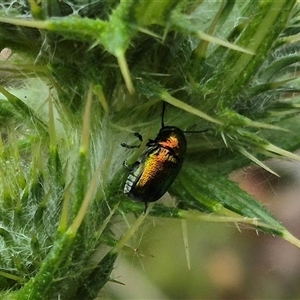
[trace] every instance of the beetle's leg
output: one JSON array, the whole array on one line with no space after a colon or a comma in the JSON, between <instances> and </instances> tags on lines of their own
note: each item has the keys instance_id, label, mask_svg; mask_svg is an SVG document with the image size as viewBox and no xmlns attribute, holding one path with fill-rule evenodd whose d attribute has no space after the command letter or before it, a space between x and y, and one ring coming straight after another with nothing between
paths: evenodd
<instances>
[{"instance_id":1,"label":"beetle's leg","mask_svg":"<svg viewBox=\"0 0 300 300\"><path fill-rule=\"evenodd\" d=\"M137 161L131 165L128 165L126 160L124 161L123 162L123 166L126 170L131 171L139 165L140 163L141 162Z\"/></svg>"},{"instance_id":2,"label":"beetle's leg","mask_svg":"<svg viewBox=\"0 0 300 300\"><path fill-rule=\"evenodd\" d=\"M123 163L123 167L130 172L133 170L133 166L132 165L128 165L126 160L124 160Z\"/></svg>"},{"instance_id":3,"label":"beetle's leg","mask_svg":"<svg viewBox=\"0 0 300 300\"><path fill-rule=\"evenodd\" d=\"M125 143L122 142L121 145L123 147L129 149L139 148L141 146L139 145L129 145Z\"/></svg>"},{"instance_id":4,"label":"beetle's leg","mask_svg":"<svg viewBox=\"0 0 300 300\"><path fill-rule=\"evenodd\" d=\"M145 215L147 211L148 205L148 203L146 202L144 202L145 205L143 213Z\"/></svg>"},{"instance_id":5,"label":"beetle's leg","mask_svg":"<svg viewBox=\"0 0 300 300\"><path fill-rule=\"evenodd\" d=\"M143 140L143 138L141 134L137 132L134 133L134 134L139 140L140 141L142 142Z\"/></svg>"},{"instance_id":6,"label":"beetle's leg","mask_svg":"<svg viewBox=\"0 0 300 300\"><path fill-rule=\"evenodd\" d=\"M155 140L149 139L146 145L148 147L156 146L157 144L157 142Z\"/></svg>"},{"instance_id":7,"label":"beetle's leg","mask_svg":"<svg viewBox=\"0 0 300 300\"><path fill-rule=\"evenodd\" d=\"M125 143L121 143L121 146L125 148L130 149L138 148L141 146L139 145L129 145ZM140 133L136 132L135 131L134 136L135 136L142 142L143 140L142 135Z\"/></svg>"}]
</instances>

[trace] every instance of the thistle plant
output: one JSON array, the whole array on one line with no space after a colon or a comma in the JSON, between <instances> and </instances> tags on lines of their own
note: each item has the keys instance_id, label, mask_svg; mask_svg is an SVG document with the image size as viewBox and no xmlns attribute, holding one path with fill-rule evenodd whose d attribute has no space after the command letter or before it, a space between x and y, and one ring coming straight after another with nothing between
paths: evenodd
<instances>
[{"instance_id":1,"label":"thistle plant","mask_svg":"<svg viewBox=\"0 0 300 300\"><path fill-rule=\"evenodd\" d=\"M0 4L0 49L8 49L12 53L1 62L0 107L1 134L0 145L0 212L0 239L1 255L0 286L3 299L94 299L110 277L115 260L135 229L148 215L170 218L208 220L207 213L215 215L217 221L245 222L264 232L280 237L299 247L300 243L266 208L228 179L229 172L253 163L280 177L263 162L271 156L300 161L292 151L300 147L300 138L297 131L299 106L297 71L299 67L299 7L295 0L191 1L137 1L98 1L2 0ZM176 199L176 207L167 207L158 202L152 205L143 216L143 204L132 201L122 193L127 174L122 162L133 163L144 149L148 138L154 138L160 129L162 101L167 105L165 123L189 131L207 130L204 134L187 134L188 150L182 170L168 192ZM137 216L137 222L131 230L119 236L112 229L113 223L131 213ZM145 140L137 151L121 148L120 143L137 144L133 132L140 132Z\"/></svg>"}]
</instances>

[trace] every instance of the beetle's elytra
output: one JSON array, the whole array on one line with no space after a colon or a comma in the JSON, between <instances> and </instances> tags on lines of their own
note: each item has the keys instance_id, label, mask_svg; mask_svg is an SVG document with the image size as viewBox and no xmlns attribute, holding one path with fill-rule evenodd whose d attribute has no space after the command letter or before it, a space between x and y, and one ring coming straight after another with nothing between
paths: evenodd
<instances>
[{"instance_id":1,"label":"beetle's elytra","mask_svg":"<svg viewBox=\"0 0 300 300\"><path fill-rule=\"evenodd\" d=\"M166 127L161 128L155 140L149 140L147 144L147 148L133 165L130 170L131 172L127 179L123 192L131 198L145 203L156 201L164 195L175 179L181 169L186 149L186 140L183 132L177 127L166 126Z\"/></svg>"}]
</instances>

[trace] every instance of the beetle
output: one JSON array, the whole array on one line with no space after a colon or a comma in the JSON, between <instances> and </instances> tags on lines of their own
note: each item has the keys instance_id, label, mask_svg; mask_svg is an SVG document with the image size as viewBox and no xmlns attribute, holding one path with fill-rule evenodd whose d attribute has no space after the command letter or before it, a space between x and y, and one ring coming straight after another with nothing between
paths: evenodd
<instances>
[{"instance_id":1,"label":"beetle","mask_svg":"<svg viewBox=\"0 0 300 300\"><path fill-rule=\"evenodd\" d=\"M124 165L130 172L124 187L124 193L131 198L138 201L144 202L145 206L144 213L146 212L148 203L157 201L163 196L172 184L181 170L184 159L186 153L187 145L186 139L184 133L187 133L191 131L183 131L177 127L173 126L165 126L164 122L165 102L163 102L161 129L154 140L148 140L146 148L136 162L131 166L127 166L125 160ZM121 146L128 148L137 148L140 146L130 146L122 142ZM135 133L139 140L143 141L142 137L139 133ZM200 133L205 131L196 131Z\"/></svg>"}]
</instances>

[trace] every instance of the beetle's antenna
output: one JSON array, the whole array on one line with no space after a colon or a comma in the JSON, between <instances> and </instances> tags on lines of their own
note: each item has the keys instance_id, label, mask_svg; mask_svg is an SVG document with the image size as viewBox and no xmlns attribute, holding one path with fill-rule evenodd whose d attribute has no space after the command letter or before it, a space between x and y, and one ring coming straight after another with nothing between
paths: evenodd
<instances>
[{"instance_id":1,"label":"beetle's antenna","mask_svg":"<svg viewBox=\"0 0 300 300\"><path fill-rule=\"evenodd\" d=\"M162 128L166 127L164 125L164 119L165 109L166 105L164 100L163 102L162 115L161 124Z\"/></svg>"},{"instance_id":2,"label":"beetle's antenna","mask_svg":"<svg viewBox=\"0 0 300 300\"><path fill-rule=\"evenodd\" d=\"M181 131L184 133L201 133L209 131L209 129L204 129L206 130L196 131Z\"/></svg>"}]
</instances>

